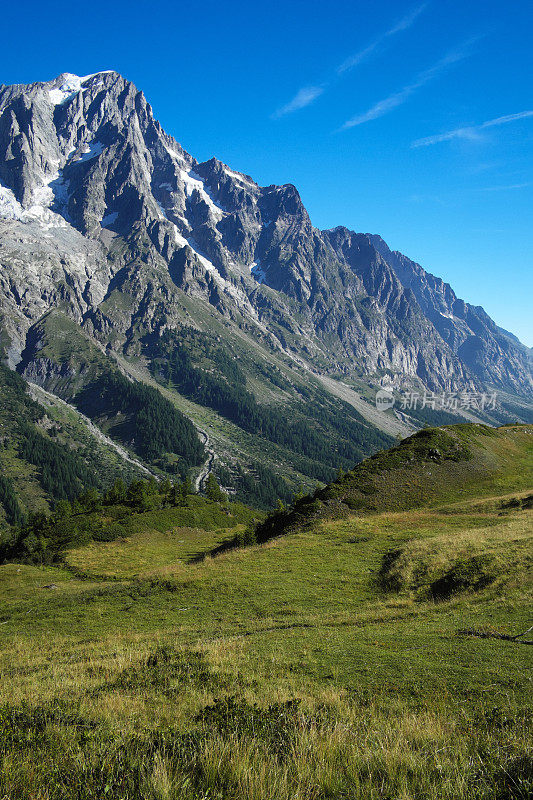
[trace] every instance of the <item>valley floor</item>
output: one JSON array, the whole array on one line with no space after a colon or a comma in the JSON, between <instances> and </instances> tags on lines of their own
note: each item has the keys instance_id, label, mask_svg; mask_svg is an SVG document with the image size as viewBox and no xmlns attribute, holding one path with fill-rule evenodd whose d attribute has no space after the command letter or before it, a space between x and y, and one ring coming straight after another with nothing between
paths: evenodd
<instances>
[{"instance_id":1,"label":"valley floor","mask_svg":"<svg viewBox=\"0 0 533 800\"><path fill-rule=\"evenodd\" d=\"M0 567L0 747L3 755L0 796L7 798L174 798L181 800L347 800L352 798L525 800L533 790L533 753L531 733L531 634L509 641L492 634L522 634L531 624L532 515L525 491L510 496L470 500L440 508L380 514L323 523L300 533L199 561L197 556L222 540L224 531L177 528L141 531L120 541L90 544L67 553L65 564L54 568L9 563Z\"/></svg>"}]
</instances>

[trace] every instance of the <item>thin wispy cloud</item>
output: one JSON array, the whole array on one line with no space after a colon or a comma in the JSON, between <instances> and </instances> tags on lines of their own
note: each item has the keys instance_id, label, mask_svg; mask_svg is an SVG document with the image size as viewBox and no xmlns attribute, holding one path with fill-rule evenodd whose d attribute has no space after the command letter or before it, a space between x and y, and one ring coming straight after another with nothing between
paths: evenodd
<instances>
[{"instance_id":1,"label":"thin wispy cloud","mask_svg":"<svg viewBox=\"0 0 533 800\"><path fill-rule=\"evenodd\" d=\"M470 126L458 128L439 134L422 138L414 141L411 146L414 148L433 145L438 143L450 141L457 139L473 141L482 139L482 133L484 130L518 121L533 116L533 109L524 111L495 118L475 126Z\"/></svg>"},{"instance_id":2,"label":"thin wispy cloud","mask_svg":"<svg viewBox=\"0 0 533 800\"><path fill-rule=\"evenodd\" d=\"M482 191L489 192L506 191L513 190L517 190L531 187L533 184L532 182L527 182L523 183L520 183L508 185L504 185L488 187L484 187Z\"/></svg>"},{"instance_id":3,"label":"thin wispy cloud","mask_svg":"<svg viewBox=\"0 0 533 800\"><path fill-rule=\"evenodd\" d=\"M337 73L340 75L357 66L364 61L375 52L393 36L410 28L425 9L429 3L423 3L414 9L404 17L395 25L382 34L366 47L351 56L342 63L337 69Z\"/></svg>"},{"instance_id":4,"label":"thin wispy cloud","mask_svg":"<svg viewBox=\"0 0 533 800\"><path fill-rule=\"evenodd\" d=\"M301 88L290 102L279 109L273 114L273 118L278 118L301 109L309 105L324 92L326 86L322 85L323 86L309 86Z\"/></svg>"},{"instance_id":5,"label":"thin wispy cloud","mask_svg":"<svg viewBox=\"0 0 533 800\"><path fill-rule=\"evenodd\" d=\"M474 40L470 40L461 47L448 53L434 65L430 68L420 73L413 82L405 86L400 90L379 101L366 111L349 119L341 126L340 130L346 130L379 118L405 103L414 93L435 79L449 67L462 60L469 54L470 46Z\"/></svg>"},{"instance_id":6,"label":"thin wispy cloud","mask_svg":"<svg viewBox=\"0 0 533 800\"><path fill-rule=\"evenodd\" d=\"M302 87L291 100L272 114L272 118L276 119L300 110L310 105L332 85L339 77L356 67L372 55L380 50L384 44L396 34L408 30L429 4L427 1L416 7L396 24L378 37L367 46L351 56L338 66L334 78L317 85Z\"/></svg>"}]
</instances>

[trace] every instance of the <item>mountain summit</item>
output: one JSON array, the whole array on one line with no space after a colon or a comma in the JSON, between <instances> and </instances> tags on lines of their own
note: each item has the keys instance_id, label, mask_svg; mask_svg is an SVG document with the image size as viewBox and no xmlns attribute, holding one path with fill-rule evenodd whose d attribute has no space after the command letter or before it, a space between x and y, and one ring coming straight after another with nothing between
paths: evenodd
<instances>
[{"instance_id":1,"label":"mountain summit","mask_svg":"<svg viewBox=\"0 0 533 800\"><path fill-rule=\"evenodd\" d=\"M184 320L179 298L183 295L203 301L230 320L241 320L272 346L290 351L321 371L363 375L377 381L386 374L397 387L409 377L432 389L457 389L488 384L520 395L531 392L532 382L527 349L500 328L482 310L458 299L450 287L398 252L392 252L378 236L356 233L341 226L324 232L314 228L294 185L263 187L214 158L200 164L159 126L143 93L113 70L79 77L65 73L53 81L0 87L0 299L7 350L12 364L19 362L29 328L51 308L59 306L102 344L125 351L140 350L140 334L155 336Z\"/></svg>"}]
</instances>

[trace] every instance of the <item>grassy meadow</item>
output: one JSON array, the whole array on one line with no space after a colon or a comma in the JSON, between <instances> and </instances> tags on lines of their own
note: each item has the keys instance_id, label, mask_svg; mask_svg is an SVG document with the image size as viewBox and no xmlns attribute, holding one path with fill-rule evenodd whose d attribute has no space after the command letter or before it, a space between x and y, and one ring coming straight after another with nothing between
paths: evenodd
<instances>
[{"instance_id":1,"label":"grassy meadow","mask_svg":"<svg viewBox=\"0 0 533 800\"><path fill-rule=\"evenodd\" d=\"M533 436L523 431L518 473L505 458L469 492L443 490L443 500L415 508L381 510L323 517L260 545L236 548L212 557L211 552L245 527L245 515L229 515L223 526L219 510L191 501L192 509L162 509L132 515L122 536L112 541L90 541L67 549L55 564L6 563L0 566L0 798L38 800L95 798L167 800L290 800L424 799L525 800L533 793L532 682L532 633L511 639L531 627L533 526L531 470L527 466ZM511 451L494 440L491 453Z\"/></svg>"}]
</instances>

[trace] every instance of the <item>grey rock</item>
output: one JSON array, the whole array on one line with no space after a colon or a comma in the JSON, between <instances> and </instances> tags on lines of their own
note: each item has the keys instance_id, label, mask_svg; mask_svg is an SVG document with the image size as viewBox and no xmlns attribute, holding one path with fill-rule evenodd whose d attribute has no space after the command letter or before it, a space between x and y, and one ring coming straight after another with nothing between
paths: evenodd
<instances>
[{"instance_id":1,"label":"grey rock","mask_svg":"<svg viewBox=\"0 0 533 800\"><path fill-rule=\"evenodd\" d=\"M61 308L104 346L127 352L140 352L146 339L182 322L194 325L194 313L184 310L184 295L209 312L240 324L264 343L291 351L317 370L357 375L399 386L415 380L434 390L494 386L529 397L532 391L531 354L513 335L497 327L483 310L459 300L447 284L398 252L392 252L379 236L355 233L343 227L323 232L313 226L294 185L259 187L251 177L234 171L215 158L199 163L159 126L143 93L114 71L81 78L64 74L53 81L0 88L0 327L12 365L20 360L29 328L52 308Z\"/></svg>"}]
</instances>

